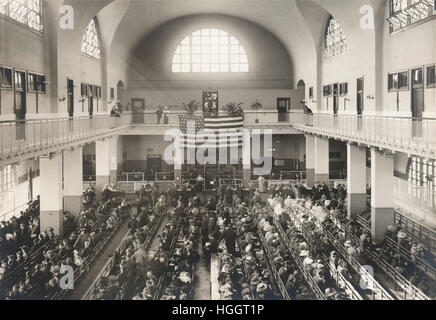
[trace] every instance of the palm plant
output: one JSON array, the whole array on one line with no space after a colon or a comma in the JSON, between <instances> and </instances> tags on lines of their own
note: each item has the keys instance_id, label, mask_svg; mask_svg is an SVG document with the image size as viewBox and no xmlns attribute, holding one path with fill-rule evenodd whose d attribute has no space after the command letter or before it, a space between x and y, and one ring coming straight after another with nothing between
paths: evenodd
<instances>
[{"instance_id":1,"label":"palm plant","mask_svg":"<svg viewBox=\"0 0 436 320\"><path fill-rule=\"evenodd\" d=\"M196 100L192 100L187 104L183 103L183 107L185 110L189 115L193 115L198 109L200 105L200 102Z\"/></svg>"},{"instance_id":2,"label":"palm plant","mask_svg":"<svg viewBox=\"0 0 436 320\"><path fill-rule=\"evenodd\" d=\"M228 104L222 107L223 111L224 111L229 114L234 115L241 115L243 114L243 110L242 107L243 103L237 103L231 102L233 103L228 103Z\"/></svg>"}]
</instances>

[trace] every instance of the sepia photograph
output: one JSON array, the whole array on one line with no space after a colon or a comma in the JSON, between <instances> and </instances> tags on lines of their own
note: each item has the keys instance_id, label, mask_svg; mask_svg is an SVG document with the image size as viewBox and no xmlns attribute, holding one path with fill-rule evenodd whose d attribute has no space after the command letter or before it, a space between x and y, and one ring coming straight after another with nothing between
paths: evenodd
<instances>
[{"instance_id":1,"label":"sepia photograph","mask_svg":"<svg viewBox=\"0 0 436 320\"><path fill-rule=\"evenodd\" d=\"M348 303L352 301L436 301L436 0L0 0L0 302L21 301L126 301L156 309L165 318L194 319L245 316L255 320L302 301Z\"/></svg>"}]
</instances>

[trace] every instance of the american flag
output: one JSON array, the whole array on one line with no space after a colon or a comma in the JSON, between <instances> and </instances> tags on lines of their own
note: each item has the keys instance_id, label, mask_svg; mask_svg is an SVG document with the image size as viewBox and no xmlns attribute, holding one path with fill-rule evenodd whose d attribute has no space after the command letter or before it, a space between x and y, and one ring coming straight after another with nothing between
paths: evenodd
<instances>
[{"instance_id":1,"label":"american flag","mask_svg":"<svg viewBox=\"0 0 436 320\"><path fill-rule=\"evenodd\" d=\"M186 115L180 115L179 118L180 129L182 133L181 142L181 146L186 148L211 147L221 148L234 147L238 147L242 146L243 128L243 116L235 115L202 116ZM203 129L209 129L208 132L199 132ZM209 131L214 133L214 137L210 137Z\"/></svg>"}]
</instances>

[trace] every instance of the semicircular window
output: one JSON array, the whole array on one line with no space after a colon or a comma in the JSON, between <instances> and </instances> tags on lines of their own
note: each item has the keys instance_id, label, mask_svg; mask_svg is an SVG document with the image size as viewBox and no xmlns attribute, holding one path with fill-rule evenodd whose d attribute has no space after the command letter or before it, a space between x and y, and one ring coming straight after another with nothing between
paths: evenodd
<instances>
[{"instance_id":1,"label":"semicircular window","mask_svg":"<svg viewBox=\"0 0 436 320\"><path fill-rule=\"evenodd\" d=\"M247 56L245 50L237 38L224 31L217 29L202 29L191 34L191 35L184 38L177 48L173 56L172 63L172 72L177 73L227 73L225 72L240 73L249 72L249 68Z\"/></svg>"}]
</instances>

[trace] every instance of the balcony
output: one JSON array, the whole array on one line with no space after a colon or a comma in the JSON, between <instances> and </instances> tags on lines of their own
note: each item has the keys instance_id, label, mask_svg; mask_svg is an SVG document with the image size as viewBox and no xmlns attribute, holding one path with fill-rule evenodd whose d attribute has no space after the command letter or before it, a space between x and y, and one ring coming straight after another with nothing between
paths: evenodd
<instances>
[{"instance_id":1,"label":"balcony","mask_svg":"<svg viewBox=\"0 0 436 320\"><path fill-rule=\"evenodd\" d=\"M357 143L405 153L434 159L436 155L436 119L426 119L404 118L372 116L344 115L317 114L313 115L306 115L304 124L293 124L296 129L305 133L312 133L349 141Z\"/></svg>"},{"instance_id":2,"label":"balcony","mask_svg":"<svg viewBox=\"0 0 436 320\"><path fill-rule=\"evenodd\" d=\"M127 114L118 118L105 115L69 118L38 119L34 120L0 122L0 164L4 165L18 161L24 155L31 157L57 151L61 148L66 148L93 141L97 138L103 138L121 132L130 127L131 123L131 115Z\"/></svg>"},{"instance_id":3,"label":"balcony","mask_svg":"<svg viewBox=\"0 0 436 320\"><path fill-rule=\"evenodd\" d=\"M301 111L294 111L286 113L279 113L275 110L271 109L269 110L255 112L251 110L244 111L244 127L250 129L272 129L274 134L297 134L298 132L292 126L291 124L304 123L305 119L305 114ZM161 135L165 134L165 131L171 128L179 128L179 116L186 115L186 112L172 111L164 113L159 123L158 122L156 113L153 111L147 111L143 113L136 113L132 114L132 128L125 134L132 135L140 134L153 135ZM194 115L202 116L203 112L198 112ZM148 128L146 132L144 132L144 128Z\"/></svg>"}]
</instances>

